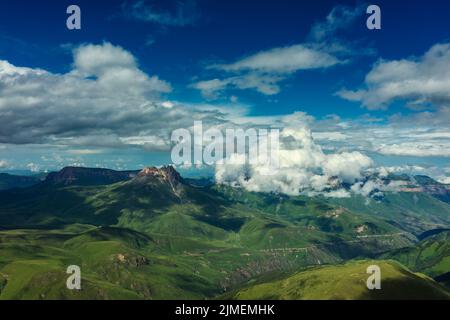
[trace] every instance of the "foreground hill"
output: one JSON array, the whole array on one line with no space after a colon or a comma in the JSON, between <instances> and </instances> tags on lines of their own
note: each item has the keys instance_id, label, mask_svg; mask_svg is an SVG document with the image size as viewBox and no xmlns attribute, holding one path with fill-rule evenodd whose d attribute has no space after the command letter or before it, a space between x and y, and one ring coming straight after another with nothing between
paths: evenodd
<instances>
[{"instance_id":1,"label":"foreground hill","mask_svg":"<svg viewBox=\"0 0 450 320\"><path fill-rule=\"evenodd\" d=\"M341 265L317 267L312 268L277 279L269 280L261 279L250 282L243 288L222 297L229 299L257 300L262 299L291 300L307 299L336 300L381 299L385 300L394 299L450 299L450 293L426 275L412 273L399 264L392 261L354 261ZM381 290L368 290L366 284L368 276L366 272L367 267L374 264L379 266L381 270Z\"/></svg>"}]
</instances>

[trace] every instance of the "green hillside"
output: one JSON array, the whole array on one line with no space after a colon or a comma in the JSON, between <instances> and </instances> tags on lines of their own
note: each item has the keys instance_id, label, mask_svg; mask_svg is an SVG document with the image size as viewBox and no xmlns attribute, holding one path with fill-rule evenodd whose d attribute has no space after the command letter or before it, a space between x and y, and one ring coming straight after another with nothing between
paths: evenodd
<instances>
[{"instance_id":1,"label":"green hillside","mask_svg":"<svg viewBox=\"0 0 450 320\"><path fill-rule=\"evenodd\" d=\"M450 224L450 205L437 199L434 197L425 193L411 192L398 192L394 193L386 193L384 197L380 200L369 199L359 195L354 195L349 198L330 198L328 203L337 204L356 212L368 214L386 219L389 222L399 228L418 235L425 231L440 228L444 228Z\"/></svg>"},{"instance_id":2,"label":"green hillside","mask_svg":"<svg viewBox=\"0 0 450 320\"><path fill-rule=\"evenodd\" d=\"M396 260L414 271L424 273L434 278L438 278L446 273L450 272L450 231L443 231L441 233L428 237L411 247L407 247L391 251L382 255L381 258L387 258Z\"/></svg>"},{"instance_id":3,"label":"green hillside","mask_svg":"<svg viewBox=\"0 0 450 320\"><path fill-rule=\"evenodd\" d=\"M226 294L222 298L231 299L257 300L262 299L291 300L307 299L334 300L381 299L385 300L394 299L450 299L450 293L427 276L413 273L397 263L390 261L353 261L340 265L309 268L303 271L282 277L278 276L279 279L260 279L251 281L244 287L234 292ZM367 290L366 281L369 276L366 271L369 265L379 265L381 272L381 290Z\"/></svg>"},{"instance_id":4,"label":"green hillside","mask_svg":"<svg viewBox=\"0 0 450 320\"><path fill-rule=\"evenodd\" d=\"M26 188L0 192L0 299L197 299L212 298L233 290L254 279L281 273L291 273L307 267L322 265L338 265L350 259L368 258L413 247L417 239L410 231L422 229L426 226L413 220L402 226L402 219L425 213L425 207L413 207L402 194L387 195L383 201L363 206L364 199L354 198L340 201L319 197L289 197L275 194L253 193L241 189L212 185L200 186L183 179L173 168L166 167L161 169L149 168L133 177L108 171L98 171L90 178L87 171L68 170L50 176L51 180ZM84 288L77 293L65 289L66 267L73 264L82 268ZM445 216L448 205L425 195L418 201L430 201L425 220L441 219L440 225L445 225ZM126 179L112 184L102 184L106 179ZM446 269L446 265L436 264L435 268ZM386 210L381 215L377 210ZM415 270L408 262L403 262Z\"/></svg>"}]
</instances>

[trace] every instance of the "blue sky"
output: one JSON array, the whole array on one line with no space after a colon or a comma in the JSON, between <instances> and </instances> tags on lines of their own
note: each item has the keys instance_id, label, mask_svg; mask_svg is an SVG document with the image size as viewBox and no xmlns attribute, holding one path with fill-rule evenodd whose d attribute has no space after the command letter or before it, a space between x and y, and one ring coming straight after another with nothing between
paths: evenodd
<instances>
[{"instance_id":1,"label":"blue sky","mask_svg":"<svg viewBox=\"0 0 450 320\"><path fill-rule=\"evenodd\" d=\"M326 150L343 151L356 150L369 154L378 164L393 166L421 166L445 180L449 169L449 96L444 94L450 75L448 63L450 36L449 4L443 1L378 1L382 14L382 30L367 30L366 25L368 3L357 1L132 1L18 1L0 3L0 61L5 61L0 87L4 101L0 101L0 166L3 170L16 169L53 170L64 165L75 164L123 169L168 162L167 133L178 126L188 126L192 119L200 118L213 124L236 121L279 123L282 116L302 111L306 123ZM95 65L89 60L103 55L109 57L127 70L130 82L124 77L117 83L110 82L109 65ZM66 28L66 7L71 4L79 4L82 14L82 30L71 31ZM143 101L158 106L151 109L142 108ZM65 84L76 88L65 93ZM116 91L134 87L140 90ZM35 92L29 88L43 86ZM141 142L149 136L151 141Z\"/></svg>"},{"instance_id":2,"label":"blue sky","mask_svg":"<svg viewBox=\"0 0 450 320\"><path fill-rule=\"evenodd\" d=\"M154 21L146 22L133 17L131 11L132 1L76 1L82 10L82 30L73 32L65 28L65 8L74 1L50 1L16 1L4 4L0 13L1 49L2 58L18 66L39 67L54 72L63 73L69 70L73 58L67 46L85 43L99 43L106 41L122 46L136 56L142 69L169 81L174 87L171 97L177 100L199 103L203 100L198 91L185 89L194 77L205 78L210 74L203 66L215 61L232 61L266 49L291 45L304 42L313 24L323 20L336 5L362 6L363 2L347 1L257 1L199 1L192 5L184 5L193 8L185 14L194 18L184 26L168 25ZM361 14L356 21L337 33L344 39L361 43L355 50L374 49L373 55L359 57L347 65L324 70L302 71L291 77L279 94L270 98L250 91L233 92L245 103L259 106L251 111L255 114L276 114L280 112L293 112L299 108L313 115L322 116L333 113L345 116L353 116L364 114L365 110L332 95L343 86L355 86L361 82L373 63L380 57L384 59L398 59L414 55L421 55L435 43L449 40L450 23L446 14L449 5L439 0L423 2L385 1L378 2L382 8L382 30L372 32L365 27L366 15ZM175 15L177 4L173 1L147 1L147 6ZM399 108L392 108L387 112L394 113Z\"/></svg>"}]
</instances>

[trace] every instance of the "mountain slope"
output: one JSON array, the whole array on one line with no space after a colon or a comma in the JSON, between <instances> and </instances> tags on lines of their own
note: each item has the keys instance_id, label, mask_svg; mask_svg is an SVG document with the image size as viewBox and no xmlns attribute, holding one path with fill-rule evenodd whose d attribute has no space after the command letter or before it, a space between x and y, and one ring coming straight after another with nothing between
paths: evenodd
<instances>
[{"instance_id":1,"label":"mountain slope","mask_svg":"<svg viewBox=\"0 0 450 320\"><path fill-rule=\"evenodd\" d=\"M450 205L437 199L432 196L422 192L398 192L394 193L386 193L384 197L380 200L369 199L359 195L354 195L349 198L329 198L328 203L340 205L352 211L371 215L384 218L393 225L405 231L419 235L423 232L428 230L440 228L447 228L450 224Z\"/></svg>"},{"instance_id":2,"label":"mountain slope","mask_svg":"<svg viewBox=\"0 0 450 320\"><path fill-rule=\"evenodd\" d=\"M61 170L62 171L49 173L44 182L45 184L66 185L82 185L86 186L91 185L101 185L110 184L131 179L137 175L140 171L117 171L108 169L96 168L70 167L66 167Z\"/></svg>"},{"instance_id":3,"label":"mountain slope","mask_svg":"<svg viewBox=\"0 0 450 320\"><path fill-rule=\"evenodd\" d=\"M380 258L385 259L393 259L398 261L412 270L418 272L424 273L434 278L441 278L450 271L450 231L442 231L440 233L427 237L412 247L408 247L397 249L381 255Z\"/></svg>"},{"instance_id":4,"label":"mountain slope","mask_svg":"<svg viewBox=\"0 0 450 320\"><path fill-rule=\"evenodd\" d=\"M274 299L289 300L312 299L329 300L381 299L385 300L394 299L450 299L450 293L431 279L421 274L414 274L397 263L390 261L352 261L342 265L309 268L303 271L276 279L267 280L263 279L257 280L243 288L222 297L229 299L257 299ZM366 271L369 265L378 265L381 270L381 290L367 290L366 281L369 276Z\"/></svg>"},{"instance_id":5,"label":"mountain slope","mask_svg":"<svg viewBox=\"0 0 450 320\"><path fill-rule=\"evenodd\" d=\"M23 176L13 175L5 173L0 173L0 190L5 190L15 188L23 188L31 186L39 183L40 181L40 177L38 176Z\"/></svg>"},{"instance_id":6,"label":"mountain slope","mask_svg":"<svg viewBox=\"0 0 450 320\"><path fill-rule=\"evenodd\" d=\"M183 298L211 298L240 286L251 279L276 272L287 272L314 265L335 264L358 257L370 258L380 253L405 247L411 247L416 238L396 225L394 210L385 215L351 209L322 197L289 197L275 194L253 193L240 189L213 185L201 186L183 178L171 167L145 169L132 176L120 174L121 181L104 185L104 175L95 170L64 170L44 183L27 188L0 192L0 226L7 230L0 231L0 289L3 293L0 298L50 298L54 297L75 298L66 292L61 281L65 276L65 267L71 264L80 264L89 281L85 292L80 293L79 298L94 295L96 286L98 290L96 297L113 299L118 297L150 299ZM382 208L391 208L386 201ZM108 170L106 179L112 179Z\"/></svg>"}]
</instances>

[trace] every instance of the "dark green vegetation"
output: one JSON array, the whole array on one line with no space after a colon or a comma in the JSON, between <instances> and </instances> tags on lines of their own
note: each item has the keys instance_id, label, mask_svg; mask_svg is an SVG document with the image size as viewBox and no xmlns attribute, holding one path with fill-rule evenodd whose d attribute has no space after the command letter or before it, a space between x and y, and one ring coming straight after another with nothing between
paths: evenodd
<instances>
[{"instance_id":1,"label":"dark green vegetation","mask_svg":"<svg viewBox=\"0 0 450 320\"><path fill-rule=\"evenodd\" d=\"M412 247L401 248L381 255L380 257L394 259L416 272L426 273L440 282L448 286L448 274L450 271L450 231L441 230L443 231L427 237Z\"/></svg>"},{"instance_id":2,"label":"dark green vegetation","mask_svg":"<svg viewBox=\"0 0 450 320\"><path fill-rule=\"evenodd\" d=\"M0 173L0 190L5 190L15 188L23 188L31 186L39 183L40 181L40 177L38 176L21 176L13 175L5 173Z\"/></svg>"},{"instance_id":3,"label":"dark green vegetation","mask_svg":"<svg viewBox=\"0 0 450 320\"><path fill-rule=\"evenodd\" d=\"M343 206L351 210L379 217L387 221L391 224L405 231L418 235L428 230L448 227L450 219L450 206L446 203L437 199L433 196L423 192L400 192L396 193L387 193L381 201L369 200L361 196L354 196L350 198L332 199L332 203Z\"/></svg>"},{"instance_id":4,"label":"dark green vegetation","mask_svg":"<svg viewBox=\"0 0 450 320\"><path fill-rule=\"evenodd\" d=\"M13 189L0 192L0 299L177 299L214 298L231 291L248 286L254 281L271 281L275 277L307 268L302 274L314 271L310 266L319 265L335 265L323 268L342 268L341 264L350 259L371 258L392 253L392 258L404 263L413 270L423 272L433 277L448 267L448 251L442 252L442 259L435 259L424 268L416 268L397 257L397 252L416 249L417 236L423 231L450 226L450 205L424 193L406 193L388 194L384 199L367 204L367 198L338 199L299 197L251 193L244 190L183 180L173 168L168 167L161 169L147 168L141 172L117 172L110 170L68 168L48 176L46 181L25 189ZM435 297L444 297L437 293L446 291L429 278L406 271L400 266L386 262L386 266L400 282L414 282L389 293L389 298L401 297L404 288L417 288ZM290 298L311 298L322 292L324 298L362 298L360 291L368 291L364 283L355 282L358 288L351 287L347 293L333 296L326 293L337 283L324 281L322 285ZM66 290L66 267L74 264L80 266L82 271L82 291ZM348 265L358 269L359 262Z\"/></svg>"}]
</instances>

